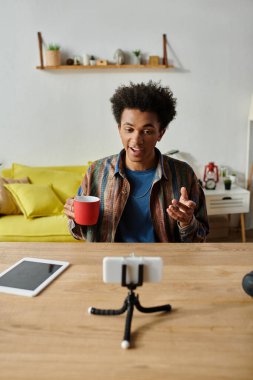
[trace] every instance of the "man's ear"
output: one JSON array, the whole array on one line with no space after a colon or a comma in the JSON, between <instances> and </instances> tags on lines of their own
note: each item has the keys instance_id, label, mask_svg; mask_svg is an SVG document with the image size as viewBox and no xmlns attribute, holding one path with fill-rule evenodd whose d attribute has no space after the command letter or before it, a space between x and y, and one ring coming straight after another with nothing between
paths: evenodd
<instances>
[{"instance_id":1,"label":"man's ear","mask_svg":"<svg viewBox=\"0 0 253 380\"><path fill-rule=\"evenodd\" d=\"M158 141L160 141L165 133L166 131L165 127L164 130L163 128L160 132L160 135L158 139Z\"/></svg>"}]
</instances>

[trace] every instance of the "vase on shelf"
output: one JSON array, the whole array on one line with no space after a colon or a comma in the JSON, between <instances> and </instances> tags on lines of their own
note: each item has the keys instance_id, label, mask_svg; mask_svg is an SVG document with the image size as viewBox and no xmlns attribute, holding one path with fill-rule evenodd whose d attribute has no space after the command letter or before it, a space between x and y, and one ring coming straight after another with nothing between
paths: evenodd
<instances>
[{"instance_id":1,"label":"vase on shelf","mask_svg":"<svg viewBox=\"0 0 253 380\"><path fill-rule=\"evenodd\" d=\"M140 50L137 50L133 51L133 64L136 65L140 65L141 63L141 52Z\"/></svg>"},{"instance_id":2,"label":"vase on shelf","mask_svg":"<svg viewBox=\"0 0 253 380\"><path fill-rule=\"evenodd\" d=\"M83 54L83 64L84 66L88 66L90 63L90 56L87 54Z\"/></svg>"},{"instance_id":3,"label":"vase on shelf","mask_svg":"<svg viewBox=\"0 0 253 380\"><path fill-rule=\"evenodd\" d=\"M61 62L61 60L60 51L53 51L47 50L46 53L46 65L49 66L60 66Z\"/></svg>"},{"instance_id":4,"label":"vase on shelf","mask_svg":"<svg viewBox=\"0 0 253 380\"><path fill-rule=\"evenodd\" d=\"M58 44L49 44L45 53L46 55L46 65L49 66L60 66L61 62L61 58L60 47Z\"/></svg>"}]
</instances>

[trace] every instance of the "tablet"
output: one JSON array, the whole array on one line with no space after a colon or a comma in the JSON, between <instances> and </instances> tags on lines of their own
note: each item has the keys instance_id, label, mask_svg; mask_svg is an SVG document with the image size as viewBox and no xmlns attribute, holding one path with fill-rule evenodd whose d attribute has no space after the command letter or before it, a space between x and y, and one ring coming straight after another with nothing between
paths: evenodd
<instances>
[{"instance_id":1,"label":"tablet","mask_svg":"<svg viewBox=\"0 0 253 380\"><path fill-rule=\"evenodd\" d=\"M69 262L51 260L34 258L25 257L6 270L0 274L0 292L9 293L18 295L31 296L29 297L36 296L40 292L69 266Z\"/></svg>"}]
</instances>

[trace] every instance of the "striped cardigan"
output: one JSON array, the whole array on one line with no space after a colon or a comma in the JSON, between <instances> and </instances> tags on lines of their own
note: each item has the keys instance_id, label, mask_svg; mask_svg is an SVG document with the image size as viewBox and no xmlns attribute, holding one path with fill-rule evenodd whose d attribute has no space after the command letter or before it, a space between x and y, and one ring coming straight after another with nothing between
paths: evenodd
<instances>
[{"instance_id":1,"label":"striped cardigan","mask_svg":"<svg viewBox=\"0 0 253 380\"><path fill-rule=\"evenodd\" d=\"M150 206L151 216L156 236L158 242L204 242L209 229L204 193L191 167L186 163L161 154L157 148L156 152L159 158L151 190L150 199ZM120 154L107 157L94 162L89 168L85 175L78 193L80 195L91 195L101 198L99 221L96 226L90 226L86 227L75 224L73 220L69 220L69 230L76 239L85 239L91 242L114 242L117 228L130 192L130 185L127 179L124 170L125 152L123 149ZM181 228L178 223L167 214L166 209L174 198L179 200L180 196L180 190L182 186L186 187L189 198L196 203L193 220L189 226Z\"/></svg>"}]
</instances>

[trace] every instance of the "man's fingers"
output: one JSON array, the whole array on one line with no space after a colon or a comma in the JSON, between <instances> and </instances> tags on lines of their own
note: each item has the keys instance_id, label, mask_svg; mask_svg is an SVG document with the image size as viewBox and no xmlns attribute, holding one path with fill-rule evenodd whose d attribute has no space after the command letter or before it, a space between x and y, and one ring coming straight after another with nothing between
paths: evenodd
<instances>
[{"instance_id":1,"label":"man's fingers","mask_svg":"<svg viewBox=\"0 0 253 380\"><path fill-rule=\"evenodd\" d=\"M196 203L190 200L186 202L182 205L184 205L189 208L191 209L195 209L196 207Z\"/></svg>"},{"instance_id":2,"label":"man's fingers","mask_svg":"<svg viewBox=\"0 0 253 380\"><path fill-rule=\"evenodd\" d=\"M188 201L184 203L180 202L181 201L172 200L172 205L186 212L190 209L191 210L193 209L194 210L196 206L196 203L192 201Z\"/></svg>"},{"instance_id":3,"label":"man's fingers","mask_svg":"<svg viewBox=\"0 0 253 380\"><path fill-rule=\"evenodd\" d=\"M64 206L64 211L65 215L72 219L74 219L74 199L72 198L68 198L66 201L65 205Z\"/></svg>"},{"instance_id":4,"label":"man's fingers","mask_svg":"<svg viewBox=\"0 0 253 380\"><path fill-rule=\"evenodd\" d=\"M175 219L180 219L184 217L185 213L184 212L180 210L178 206L170 205L167 210L172 214L170 215L177 218Z\"/></svg>"},{"instance_id":5,"label":"man's fingers","mask_svg":"<svg viewBox=\"0 0 253 380\"><path fill-rule=\"evenodd\" d=\"M167 209L168 214L174 219L178 221L179 222L189 224L192 218L192 212L188 213L187 213L183 211L179 211L181 210L176 206L172 205L170 205Z\"/></svg>"},{"instance_id":6,"label":"man's fingers","mask_svg":"<svg viewBox=\"0 0 253 380\"><path fill-rule=\"evenodd\" d=\"M189 200L187 191L185 187L181 187L180 193L181 191L181 197L179 198L183 198L186 202L187 201Z\"/></svg>"}]
</instances>

